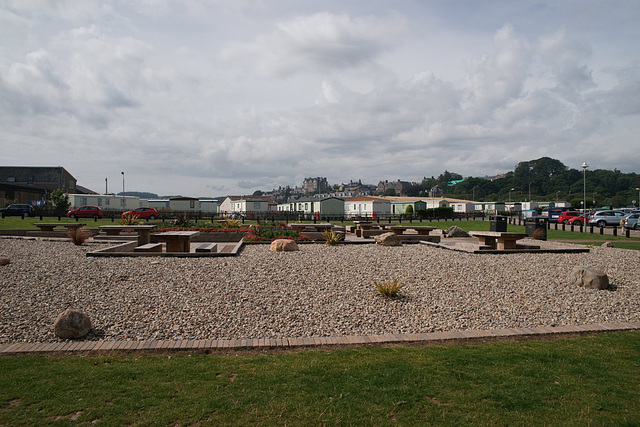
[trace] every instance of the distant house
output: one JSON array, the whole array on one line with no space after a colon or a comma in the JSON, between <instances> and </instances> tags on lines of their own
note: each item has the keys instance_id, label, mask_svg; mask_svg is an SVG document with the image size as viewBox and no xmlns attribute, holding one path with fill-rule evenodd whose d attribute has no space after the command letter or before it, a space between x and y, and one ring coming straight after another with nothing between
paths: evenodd
<instances>
[{"instance_id":1,"label":"distant house","mask_svg":"<svg viewBox=\"0 0 640 427\"><path fill-rule=\"evenodd\" d=\"M200 211L200 202L198 198L186 197L174 197L169 199L169 207L171 211L178 212L187 212L191 213Z\"/></svg>"},{"instance_id":2,"label":"distant house","mask_svg":"<svg viewBox=\"0 0 640 427\"><path fill-rule=\"evenodd\" d=\"M113 210L118 211L125 211L135 209L142 206L148 206L148 201L135 196L121 196L110 194L68 194L71 209L75 209L81 206L88 205L100 207L103 211Z\"/></svg>"},{"instance_id":3,"label":"distant house","mask_svg":"<svg viewBox=\"0 0 640 427\"><path fill-rule=\"evenodd\" d=\"M318 219L325 217L341 217L345 215L345 200L335 197L327 197L320 199L315 198L299 199L291 202L290 205L289 211L293 211L307 215L313 215Z\"/></svg>"},{"instance_id":4,"label":"distant house","mask_svg":"<svg viewBox=\"0 0 640 427\"><path fill-rule=\"evenodd\" d=\"M277 209L277 205L270 197L260 196L227 196L222 202L218 210L219 213L224 216L238 214L250 217L257 214L258 215L266 213Z\"/></svg>"},{"instance_id":5,"label":"distant house","mask_svg":"<svg viewBox=\"0 0 640 427\"><path fill-rule=\"evenodd\" d=\"M366 217L375 219L378 215L389 215L391 212L391 204L390 200L381 197L363 196L346 200L344 206L344 212L346 217Z\"/></svg>"}]
</instances>

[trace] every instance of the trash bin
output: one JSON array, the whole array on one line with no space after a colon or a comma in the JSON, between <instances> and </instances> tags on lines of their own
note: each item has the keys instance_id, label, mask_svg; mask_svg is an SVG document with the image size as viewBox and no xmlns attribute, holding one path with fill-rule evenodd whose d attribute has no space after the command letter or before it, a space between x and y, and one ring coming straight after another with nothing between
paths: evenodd
<instances>
[{"instance_id":1,"label":"trash bin","mask_svg":"<svg viewBox=\"0 0 640 427\"><path fill-rule=\"evenodd\" d=\"M505 216L491 216L490 219L490 231L501 232L507 232L507 217Z\"/></svg>"},{"instance_id":2,"label":"trash bin","mask_svg":"<svg viewBox=\"0 0 640 427\"><path fill-rule=\"evenodd\" d=\"M530 218L527 218L525 222L525 231L528 237L537 239L538 240L547 240L547 218L543 217L534 217Z\"/></svg>"}]
</instances>

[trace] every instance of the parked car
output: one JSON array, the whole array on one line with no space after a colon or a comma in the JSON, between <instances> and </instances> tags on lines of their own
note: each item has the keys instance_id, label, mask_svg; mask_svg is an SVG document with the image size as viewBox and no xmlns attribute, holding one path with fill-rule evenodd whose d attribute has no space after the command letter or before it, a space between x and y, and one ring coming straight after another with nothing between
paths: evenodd
<instances>
[{"instance_id":1,"label":"parked car","mask_svg":"<svg viewBox=\"0 0 640 427\"><path fill-rule=\"evenodd\" d=\"M561 224L569 224L569 220L574 217L577 217L581 215L581 212L577 211L565 211L567 212L562 212L562 214L557 218L557 222Z\"/></svg>"},{"instance_id":2,"label":"parked car","mask_svg":"<svg viewBox=\"0 0 640 427\"><path fill-rule=\"evenodd\" d=\"M1 209L0 208L0 212L3 219L6 216L22 216L27 217L33 215L33 206L26 204L10 204L7 208Z\"/></svg>"},{"instance_id":3,"label":"parked car","mask_svg":"<svg viewBox=\"0 0 640 427\"><path fill-rule=\"evenodd\" d=\"M627 215L621 220L621 224L624 228L633 229L635 230L639 228L638 221L640 217L640 212L634 212Z\"/></svg>"},{"instance_id":4,"label":"parked car","mask_svg":"<svg viewBox=\"0 0 640 427\"><path fill-rule=\"evenodd\" d=\"M103 218L103 213L101 209L97 206L93 206L85 205L73 210L71 210L67 213L67 217L72 218L90 218L99 219Z\"/></svg>"},{"instance_id":5,"label":"parked car","mask_svg":"<svg viewBox=\"0 0 640 427\"><path fill-rule=\"evenodd\" d=\"M559 216L563 213L567 211L571 211L573 209L568 207L563 207L561 208L544 208L542 211L541 215L548 218L548 221L552 223L557 221Z\"/></svg>"},{"instance_id":6,"label":"parked car","mask_svg":"<svg viewBox=\"0 0 640 427\"><path fill-rule=\"evenodd\" d=\"M597 227L603 228L609 225L619 226L621 220L625 215L624 211L616 210L604 210L600 211L597 211L592 214L589 219L589 224L599 226Z\"/></svg>"},{"instance_id":7,"label":"parked car","mask_svg":"<svg viewBox=\"0 0 640 427\"><path fill-rule=\"evenodd\" d=\"M585 217L589 218L589 214L579 214L579 216L571 217L568 221L568 225L581 226L583 225L585 221Z\"/></svg>"},{"instance_id":8,"label":"parked car","mask_svg":"<svg viewBox=\"0 0 640 427\"><path fill-rule=\"evenodd\" d=\"M154 220L159 217L157 210L151 207L141 207L125 212L122 215L123 218L127 216L127 215L131 215L136 217L140 219L145 219Z\"/></svg>"}]
</instances>

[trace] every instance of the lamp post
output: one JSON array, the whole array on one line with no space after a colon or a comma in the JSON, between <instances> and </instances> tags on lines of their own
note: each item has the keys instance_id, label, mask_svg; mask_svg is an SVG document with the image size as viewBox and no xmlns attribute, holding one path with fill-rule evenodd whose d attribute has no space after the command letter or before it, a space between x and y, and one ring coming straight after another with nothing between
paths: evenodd
<instances>
[{"instance_id":1,"label":"lamp post","mask_svg":"<svg viewBox=\"0 0 640 427\"><path fill-rule=\"evenodd\" d=\"M583 162L582 166L583 170L583 214L585 215L584 224L585 226L583 230L586 232L587 219L586 214L587 210L586 199L586 170L588 166L586 162Z\"/></svg>"},{"instance_id":2,"label":"lamp post","mask_svg":"<svg viewBox=\"0 0 640 427\"><path fill-rule=\"evenodd\" d=\"M636 188L636 191L638 191L638 197L637 201L636 206L639 206L640 204L640 188Z\"/></svg>"},{"instance_id":3,"label":"lamp post","mask_svg":"<svg viewBox=\"0 0 640 427\"><path fill-rule=\"evenodd\" d=\"M105 195L108 194L108 178L105 178Z\"/></svg>"},{"instance_id":4,"label":"lamp post","mask_svg":"<svg viewBox=\"0 0 640 427\"><path fill-rule=\"evenodd\" d=\"M531 181L529 184L529 203L531 203L531 184L535 183L535 181Z\"/></svg>"},{"instance_id":5,"label":"lamp post","mask_svg":"<svg viewBox=\"0 0 640 427\"><path fill-rule=\"evenodd\" d=\"M122 202L123 210L125 206L125 175L124 171L121 172L122 176L122 186L123 190L122 191L123 195Z\"/></svg>"},{"instance_id":6,"label":"lamp post","mask_svg":"<svg viewBox=\"0 0 640 427\"><path fill-rule=\"evenodd\" d=\"M511 203L511 192L514 191L514 188L511 188L509 191L509 203Z\"/></svg>"}]
</instances>

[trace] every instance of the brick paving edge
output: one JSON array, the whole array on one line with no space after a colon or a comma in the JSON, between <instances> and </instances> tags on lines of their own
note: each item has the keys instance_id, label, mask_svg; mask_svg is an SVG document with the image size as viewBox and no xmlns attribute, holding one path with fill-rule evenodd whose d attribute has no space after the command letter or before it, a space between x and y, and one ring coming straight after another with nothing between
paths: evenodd
<instances>
[{"instance_id":1,"label":"brick paving edge","mask_svg":"<svg viewBox=\"0 0 640 427\"><path fill-rule=\"evenodd\" d=\"M226 350L304 348L340 346L361 346L387 344L427 343L432 342L444 343L456 341L461 342L477 340L495 340L505 338L527 338L616 332L621 331L640 330L640 322L613 322L587 325L527 328L512 328L489 330L475 330L422 333L319 337L282 338L284 339L179 340L112 341L62 341L55 343L16 343L0 344L0 355L41 354L61 354L115 352L168 351L195 351Z\"/></svg>"}]
</instances>

